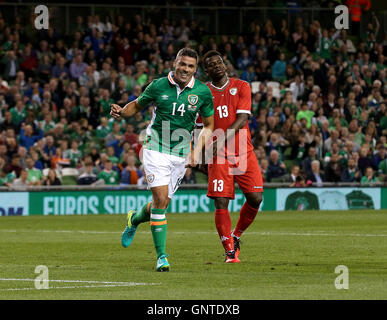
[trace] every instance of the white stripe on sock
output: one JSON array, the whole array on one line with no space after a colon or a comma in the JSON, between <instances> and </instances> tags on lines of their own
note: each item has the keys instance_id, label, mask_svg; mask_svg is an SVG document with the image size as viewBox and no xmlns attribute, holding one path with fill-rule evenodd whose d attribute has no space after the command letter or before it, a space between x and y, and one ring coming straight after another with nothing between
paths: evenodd
<instances>
[{"instance_id":1,"label":"white stripe on sock","mask_svg":"<svg viewBox=\"0 0 387 320\"><path fill-rule=\"evenodd\" d=\"M151 214L150 217L151 219L160 220L165 220L166 218L165 214Z\"/></svg>"}]
</instances>

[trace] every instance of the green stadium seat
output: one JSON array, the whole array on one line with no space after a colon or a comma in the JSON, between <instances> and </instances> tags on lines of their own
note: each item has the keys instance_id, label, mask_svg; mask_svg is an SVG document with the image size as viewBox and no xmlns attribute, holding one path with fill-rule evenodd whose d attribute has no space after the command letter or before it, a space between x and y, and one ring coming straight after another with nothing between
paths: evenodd
<instances>
[{"instance_id":1,"label":"green stadium seat","mask_svg":"<svg viewBox=\"0 0 387 320\"><path fill-rule=\"evenodd\" d=\"M63 176L62 179L62 185L77 185L77 177L75 176Z\"/></svg>"},{"instance_id":2,"label":"green stadium seat","mask_svg":"<svg viewBox=\"0 0 387 320\"><path fill-rule=\"evenodd\" d=\"M62 185L77 185L77 179L79 174L77 169L73 168L64 168L61 170L62 178Z\"/></svg>"}]
</instances>

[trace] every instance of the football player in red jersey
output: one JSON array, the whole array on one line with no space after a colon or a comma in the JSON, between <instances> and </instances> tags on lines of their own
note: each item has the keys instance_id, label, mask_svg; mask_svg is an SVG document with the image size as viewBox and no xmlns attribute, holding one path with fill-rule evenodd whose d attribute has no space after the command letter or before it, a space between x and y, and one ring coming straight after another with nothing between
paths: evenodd
<instances>
[{"instance_id":1,"label":"football player in red jersey","mask_svg":"<svg viewBox=\"0 0 387 320\"><path fill-rule=\"evenodd\" d=\"M212 163L208 164L208 191L207 196L214 199L215 205L215 223L221 241L226 253L225 263L239 263L240 239L241 235L250 225L254 221L262 201L263 183L261 172L255 155L248 124L248 118L251 113L251 91L250 86L247 82L227 76L227 68L219 52L212 50L203 55L203 63L205 71L211 80L207 85L212 92L215 112L214 117L214 134L217 138L213 145L214 157ZM228 209L229 200L235 197L235 182L238 184L245 196L246 200L240 212L239 218L235 228L231 231L231 221Z\"/></svg>"}]
</instances>

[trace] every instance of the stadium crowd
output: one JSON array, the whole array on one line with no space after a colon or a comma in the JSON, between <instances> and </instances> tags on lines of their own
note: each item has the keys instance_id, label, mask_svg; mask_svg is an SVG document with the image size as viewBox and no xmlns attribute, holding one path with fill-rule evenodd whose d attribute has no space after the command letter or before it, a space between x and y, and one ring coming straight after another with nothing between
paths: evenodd
<instances>
[{"instance_id":1,"label":"stadium crowd","mask_svg":"<svg viewBox=\"0 0 387 320\"><path fill-rule=\"evenodd\" d=\"M261 23L252 22L244 34L233 36L210 36L196 20L174 22L164 19L161 24L145 23L138 14L131 21L120 15L114 17L78 16L69 34L60 34L53 28L39 31L33 28L33 14L29 23L17 17L11 22L0 14L0 186L56 185L65 184L146 185L139 157L142 140L140 133L151 122L153 104L129 120L116 121L109 116L110 104L114 102L123 105L137 98L148 84L154 79L168 74L178 49L185 46L195 48L201 56L211 48L220 51L228 67L229 75L250 82L252 90L252 113L249 124L257 157L266 182L286 182L296 187L327 182L360 182L366 184L387 181L387 115L386 100L387 88L386 67L387 35L380 41L380 26L376 18L369 22L365 34L351 37L346 30L324 30L316 20L306 26L299 16L289 26L286 19L276 26L269 18ZM188 169L183 183L197 183L199 172ZM201 64L196 75L201 80L207 80Z\"/></svg>"}]
</instances>

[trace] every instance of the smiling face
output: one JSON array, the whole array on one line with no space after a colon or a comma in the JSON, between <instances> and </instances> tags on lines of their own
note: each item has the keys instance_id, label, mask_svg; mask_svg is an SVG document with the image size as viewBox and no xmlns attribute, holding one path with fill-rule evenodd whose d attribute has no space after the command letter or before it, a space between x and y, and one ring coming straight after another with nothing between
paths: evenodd
<instances>
[{"instance_id":1,"label":"smiling face","mask_svg":"<svg viewBox=\"0 0 387 320\"><path fill-rule=\"evenodd\" d=\"M196 58L188 56L182 55L178 55L175 61L174 62L174 66L175 70L174 79L178 84L182 86L186 86L196 71L197 67L197 62Z\"/></svg>"}]
</instances>

